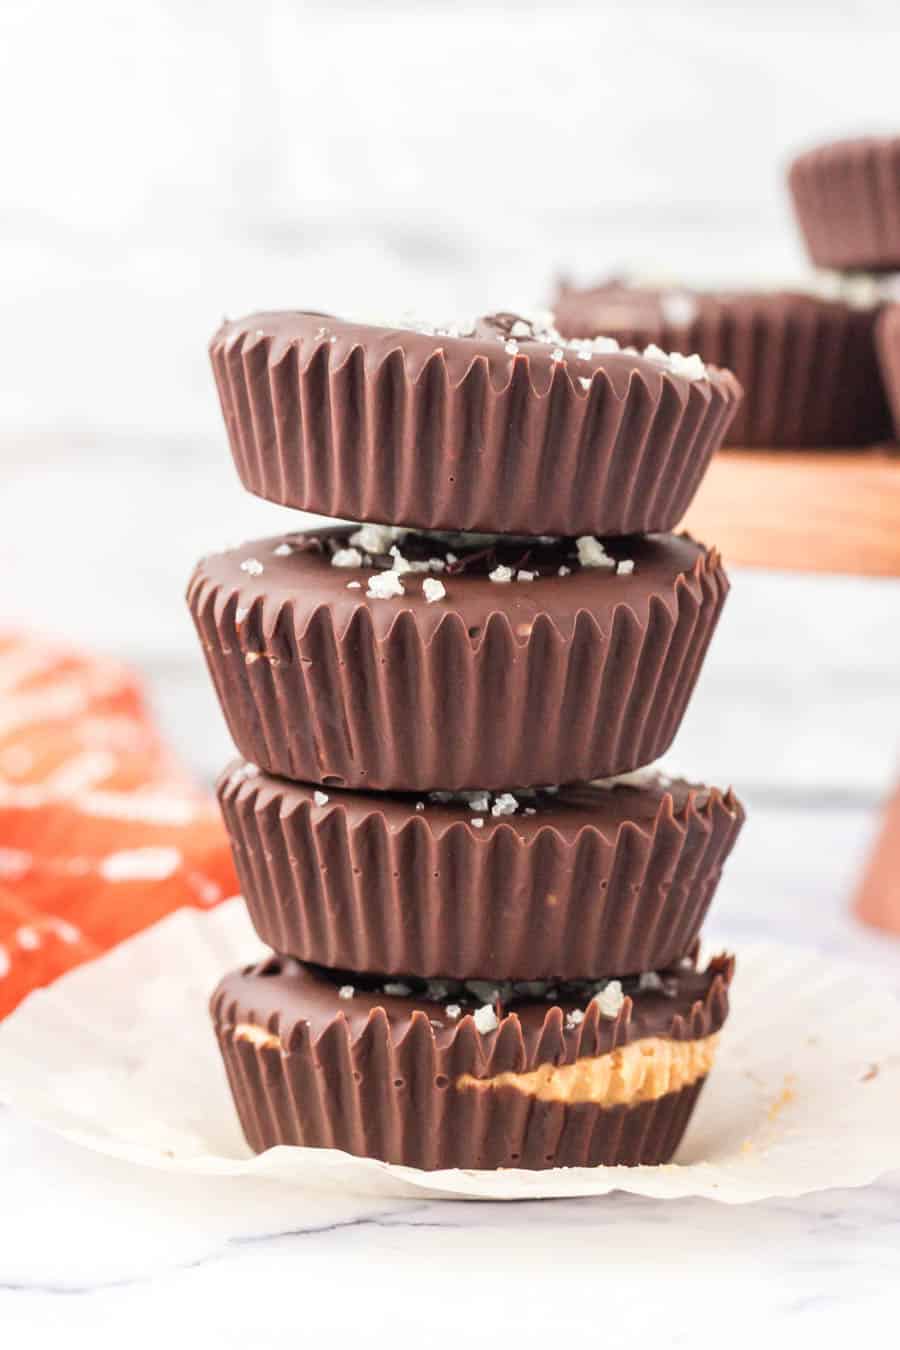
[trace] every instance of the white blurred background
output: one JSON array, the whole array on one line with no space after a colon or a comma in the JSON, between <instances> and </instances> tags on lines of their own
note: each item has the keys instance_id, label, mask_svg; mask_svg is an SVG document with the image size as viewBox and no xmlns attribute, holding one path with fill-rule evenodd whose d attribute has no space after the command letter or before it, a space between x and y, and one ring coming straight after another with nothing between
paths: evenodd
<instances>
[{"instance_id":1,"label":"white blurred background","mask_svg":"<svg viewBox=\"0 0 900 1350\"><path fill-rule=\"evenodd\" d=\"M367 314L408 310L439 316L546 301L560 273L584 280L627 266L682 279L802 281L807 269L783 185L791 153L830 135L899 128L896 67L900 21L895 3L588 4L324 3L146 0L3 4L0 11L0 104L5 132L0 179L0 428L2 609L0 619L87 641L138 663L147 675L162 719L196 770L211 777L229 747L181 599L193 558L217 544L274 528L286 514L242 494L231 466L206 359L206 341L223 316L261 307L299 306ZM735 880L735 906L805 925L823 899L846 894L872 827L873 809L894 771L900 735L900 587L896 583L741 573L674 756L695 775L734 781L755 808Z\"/></svg>"}]
</instances>

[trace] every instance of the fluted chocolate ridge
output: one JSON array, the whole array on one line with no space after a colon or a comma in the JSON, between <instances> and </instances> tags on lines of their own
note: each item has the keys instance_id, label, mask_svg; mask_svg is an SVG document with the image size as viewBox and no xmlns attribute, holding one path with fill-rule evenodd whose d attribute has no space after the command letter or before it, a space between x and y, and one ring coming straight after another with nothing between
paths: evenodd
<instances>
[{"instance_id":1,"label":"fluted chocolate ridge","mask_svg":"<svg viewBox=\"0 0 900 1350\"><path fill-rule=\"evenodd\" d=\"M729 586L717 553L682 535L611 542L611 557L634 565L630 575L591 566L499 586L484 575L461 573L446 580L446 596L429 603L414 577L404 594L384 599L366 593L372 569L333 567L322 545L349 538L349 532L320 532L263 541L201 560L188 587L188 601L232 737L244 757L277 776L327 785L409 790L522 787L590 780L629 771L659 758L672 741L695 683Z\"/></svg>"},{"instance_id":2,"label":"fluted chocolate ridge","mask_svg":"<svg viewBox=\"0 0 900 1350\"><path fill-rule=\"evenodd\" d=\"M742 396L731 372L709 369L698 379L637 355L573 345L511 314L478 320L468 335L354 324L317 313L258 313L223 325L211 342L210 354L234 460L244 487L269 500L335 517L437 528L506 532L621 535L672 529L682 518Z\"/></svg>"},{"instance_id":3,"label":"fluted chocolate ridge","mask_svg":"<svg viewBox=\"0 0 900 1350\"><path fill-rule=\"evenodd\" d=\"M489 793L470 804L316 788L271 777L239 761L221 776L218 793L244 898L259 936L269 947L302 960L356 971L465 979L571 979L623 975L666 968L691 951L745 815L735 795L650 775L641 785L587 786L513 796L514 815L494 815Z\"/></svg>"}]
</instances>

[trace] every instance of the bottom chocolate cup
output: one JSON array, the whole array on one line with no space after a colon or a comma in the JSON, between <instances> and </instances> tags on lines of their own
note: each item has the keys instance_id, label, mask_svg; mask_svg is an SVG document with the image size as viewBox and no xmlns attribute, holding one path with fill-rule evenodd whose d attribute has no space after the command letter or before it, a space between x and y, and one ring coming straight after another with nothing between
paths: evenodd
<instances>
[{"instance_id":1,"label":"bottom chocolate cup","mask_svg":"<svg viewBox=\"0 0 900 1350\"><path fill-rule=\"evenodd\" d=\"M553 987L534 982L491 988L487 982L383 981L275 958L226 976L212 997L211 1010L232 1093L247 1141L257 1153L279 1144L321 1147L430 1170L456 1167L478 1169L658 1164L673 1157L714 1059L719 1032L727 1016L733 959L719 956L701 973L689 961L670 971L618 981L576 982Z\"/></svg>"}]
</instances>

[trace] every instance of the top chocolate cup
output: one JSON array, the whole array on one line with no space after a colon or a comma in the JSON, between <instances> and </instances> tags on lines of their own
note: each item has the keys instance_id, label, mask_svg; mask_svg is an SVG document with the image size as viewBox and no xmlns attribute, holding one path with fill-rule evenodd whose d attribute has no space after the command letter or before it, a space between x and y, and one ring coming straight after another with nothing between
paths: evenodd
<instances>
[{"instance_id":1,"label":"top chocolate cup","mask_svg":"<svg viewBox=\"0 0 900 1350\"><path fill-rule=\"evenodd\" d=\"M871 444L889 435L889 417L876 357L874 331L878 310L801 292L736 290L702 291L680 286L664 288L612 280L589 288L561 287L554 303L555 324L569 338L600 329L624 343L697 351L705 361L733 369L747 393L727 431L725 444L752 448L850 446Z\"/></svg>"},{"instance_id":2,"label":"top chocolate cup","mask_svg":"<svg viewBox=\"0 0 900 1350\"><path fill-rule=\"evenodd\" d=\"M811 149L794 160L789 171L789 182L795 213L812 260L819 266L847 270L863 270L877 272L900 270L900 136L848 139Z\"/></svg>"},{"instance_id":3,"label":"top chocolate cup","mask_svg":"<svg viewBox=\"0 0 900 1350\"><path fill-rule=\"evenodd\" d=\"M684 514L742 396L732 373L705 366L697 358L621 351L610 339L568 342L555 331L510 314L493 315L471 325L440 329L365 326L314 313L275 311L223 324L209 348L233 455L243 486L260 497L327 516L424 528L528 534L617 535L670 531Z\"/></svg>"}]
</instances>

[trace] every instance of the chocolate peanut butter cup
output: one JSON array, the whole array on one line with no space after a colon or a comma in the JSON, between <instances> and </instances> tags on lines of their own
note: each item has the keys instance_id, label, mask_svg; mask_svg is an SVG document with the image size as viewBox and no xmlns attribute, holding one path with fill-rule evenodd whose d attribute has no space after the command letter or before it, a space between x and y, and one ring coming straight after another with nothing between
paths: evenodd
<instances>
[{"instance_id":1,"label":"chocolate peanut butter cup","mask_svg":"<svg viewBox=\"0 0 900 1350\"><path fill-rule=\"evenodd\" d=\"M435 528L504 532L620 535L672 529L681 520L742 396L731 372L706 367L697 358L641 357L602 340L570 342L537 323L506 313L447 328L368 326L308 312L257 313L223 325L210 344L211 358L236 467L247 490L273 501L335 517Z\"/></svg>"},{"instance_id":2,"label":"chocolate peanut butter cup","mask_svg":"<svg viewBox=\"0 0 900 1350\"><path fill-rule=\"evenodd\" d=\"M272 774L325 786L407 790L490 789L583 781L629 771L660 758L674 738L729 587L718 556L684 535L610 540L605 548L597 539L441 539L368 527L339 528L259 541L200 561L189 586L188 599L225 717L241 755Z\"/></svg>"},{"instance_id":3,"label":"chocolate peanut butter cup","mask_svg":"<svg viewBox=\"0 0 900 1350\"><path fill-rule=\"evenodd\" d=\"M669 779L654 771L636 773L614 783L512 793L373 794L316 788L271 777L244 763L236 763L220 779L218 793L244 898L259 936L270 948L319 965L388 974L412 972L424 977L527 979L616 976L667 967L690 952L745 816L733 794Z\"/></svg>"},{"instance_id":4,"label":"chocolate peanut butter cup","mask_svg":"<svg viewBox=\"0 0 900 1350\"><path fill-rule=\"evenodd\" d=\"M211 1010L231 1089L248 1143L256 1152L281 1144L329 1148L425 1169L661 1164L673 1156L715 1056L718 1034L727 1017L732 958L716 958L702 974L690 965L625 981L598 981L546 986L537 981L497 986L481 982L386 980L302 965L288 958L277 957L225 977L212 997Z\"/></svg>"},{"instance_id":5,"label":"chocolate peanut butter cup","mask_svg":"<svg viewBox=\"0 0 900 1350\"><path fill-rule=\"evenodd\" d=\"M875 272L900 270L900 136L855 138L826 144L803 153L794 160L789 170L789 182L796 217L813 262L822 267Z\"/></svg>"},{"instance_id":6,"label":"chocolate peanut butter cup","mask_svg":"<svg viewBox=\"0 0 900 1350\"><path fill-rule=\"evenodd\" d=\"M560 332L572 338L601 330L623 343L695 351L706 361L732 368L746 393L725 438L727 444L748 447L850 446L873 443L888 434L889 418L876 355L874 333L877 310L797 292L701 291L684 288L660 289L612 281L589 289L561 288L555 302L555 322Z\"/></svg>"},{"instance_id":7,"label":"chocolate peanut butter cup","mask_svg":"<svg viewBox=\"0 0 900 1350\"><path fill-rule=\"evenodd\" d=\"M891 410L895 437L900 441L900 304L891 304L884 308L879 317L877 328L877 346L881 371Z\"/></svg>"}]
</instances>

